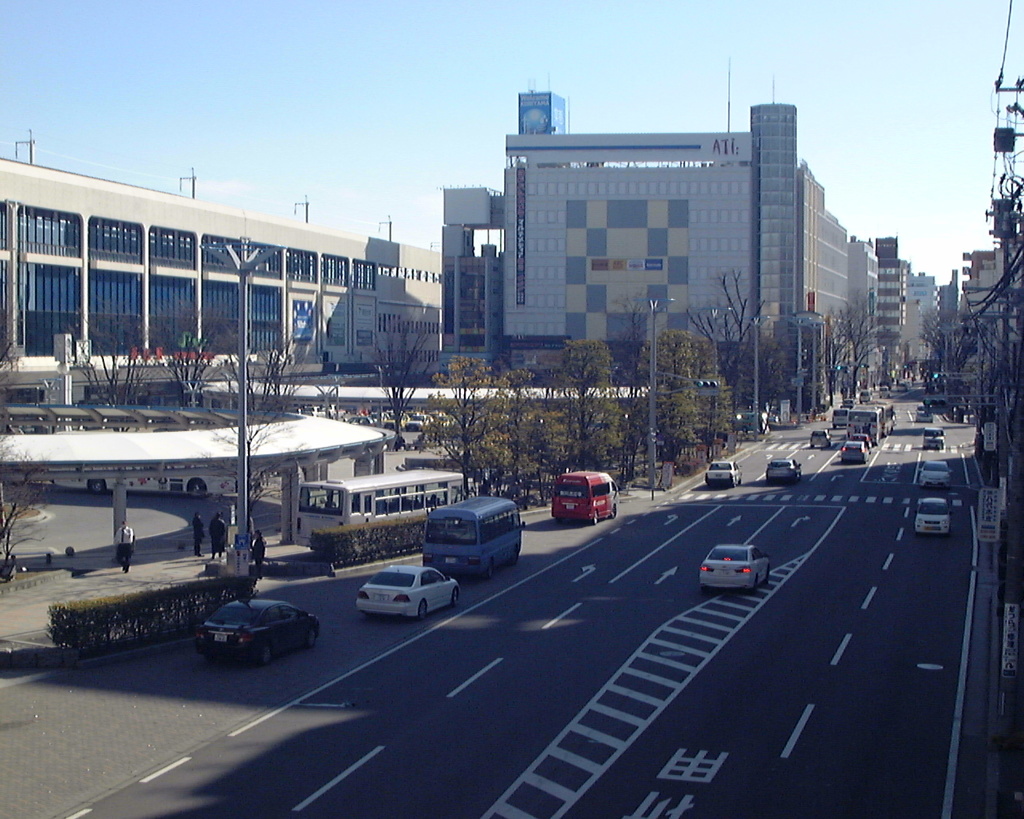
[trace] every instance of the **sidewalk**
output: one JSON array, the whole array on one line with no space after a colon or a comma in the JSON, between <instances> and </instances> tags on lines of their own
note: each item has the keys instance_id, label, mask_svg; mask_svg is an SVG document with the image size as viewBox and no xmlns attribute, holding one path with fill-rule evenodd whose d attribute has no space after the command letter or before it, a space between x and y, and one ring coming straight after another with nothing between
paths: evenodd
<instances>
[{"instance_id":1,"label":"sidewalk","mask_svg":"<svg viewBox=\"0 0 1024 819\"><path fill-rule=\"evenodd\" d=\"M47 634L50 604L123 595L209 577L217 571L207 552L204 557L195 557L189 548L182 551L175 546L158 544L137 549L129 572L125 574L113 559L113 548L93 550L71 557L61 554L54 554L49 565L42 557L24 561L32 570L19 573L16 579L0 585L0 668L55 667L75 665L78 652L57 650ZM300 559L311 554L307 548L294 545L280 546L278 536L268 537L267 564L292 563L300 574L308 574L311 564ZM266 575L277 574L269 570Z\"/></svg>"}]
</instances>

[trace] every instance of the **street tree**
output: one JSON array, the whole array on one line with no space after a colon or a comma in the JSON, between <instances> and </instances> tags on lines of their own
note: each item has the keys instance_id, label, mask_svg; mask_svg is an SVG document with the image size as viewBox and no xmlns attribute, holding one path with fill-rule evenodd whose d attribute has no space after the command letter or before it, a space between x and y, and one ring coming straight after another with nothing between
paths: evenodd
<instances>
[{"instance_id":1,"label":"street tree","mask_svg":"<svg viewBox=\"0 0 1024 819\"><path fill-rule=\"evenodd\" d=\"M607 344L599 340L573 340L565 345L557 374L558 392L562 400L566 429L566 469L604 469L611 463L619 446L619 408L611 382L611 354Z\"/></svg>"},{"instance_id":2,"label":"street tree","mask_svg":"<svg viewBox=\"0 0 1024 819\"><path fill-rule=\"evenodd\" d=\"M437 351L432 343L434 336L429 330L430 324L423 315L419 318L399 315L389 315L381 332L377 333L373 361L379 372L380 381L397 434L401 435L403 419L408 411L415 389L429 384L429 375L437 363Z\"/></svg>"},{"instance_id":3,"label":"street tree","mask_svg":"<svg viewBox=\"0 0 1024 819\"><path fill-rule=\"evenodd\" d=\"M435 395L428 399L428 410L434 417L423 433L427 446L438 449L457 465L464 476L464 488L468 495L470 478L480 481L492 463L501 460L503 451L507 451L507 433L504 419L498 410L499 402L495 401L495 393L507 383L494 373L479 359L464 357L453 357L446 372L437 373L433 379L435 386L446 391L448 395Z\"/></svg>"}]
</instances>

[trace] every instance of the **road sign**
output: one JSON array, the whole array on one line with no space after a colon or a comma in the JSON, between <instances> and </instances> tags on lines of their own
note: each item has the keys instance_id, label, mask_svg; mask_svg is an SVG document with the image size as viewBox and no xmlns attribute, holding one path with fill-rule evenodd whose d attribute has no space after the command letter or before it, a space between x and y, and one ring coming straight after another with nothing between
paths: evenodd
<instances>
[{"instance_id":1,"label":"road sign","mask_svg":"<svg viewBox=\"0 0 1024 819\"><path fill-rule=\"evenodd\" d=\"M1015 604L1006 604L1004 610L1002 652L1002 677L1016 677L1016 672L1018 648L1019 606Z\"/></svg>"},{"instance_id":2,"label":"road sign","mask_svg":"<svg viewBox=\"0 0 1024 819\"><path fill-rule=\"evenodd\" d=\"M989 452L996 451L996 424L993 420L982 424L983 444L984 451Z\"/></svg>"},{"instance_id":3,"label":"road sign","mask_svg":"<svg viewBox=\"0 0 1024 819\"><path fill-rule=\"evenodd\" d=\"M1000 525L1000 513L999 488L986 487L979 490L978 501L977 534L979 542L995 542L999 541Z\"/></svg>"}]
</instances>

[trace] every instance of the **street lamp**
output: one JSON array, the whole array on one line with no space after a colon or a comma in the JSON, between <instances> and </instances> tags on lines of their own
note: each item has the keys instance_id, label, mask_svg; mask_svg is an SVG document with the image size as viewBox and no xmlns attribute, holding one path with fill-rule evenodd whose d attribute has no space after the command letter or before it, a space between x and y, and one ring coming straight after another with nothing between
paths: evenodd
<instances>
[{"instance_id":1,"label":"street lamp","mask_svg":"<svg viewBox=\"0 0 1024 819\"><path fill-rule=\"evenodd\" d=\"M657 344L656 323L656 315L659 305L667 305L675 300L671 298L649 298L648 303L651 318L650 339L649 383L648 388L648 437L647 447L648 459L648 477L652 500L654 499L656 479L656 444L657 432L656 409Z\"/></svg>"},{"instance_id":2,"label":"street lamp","mask_svg":"<svg viewBox=\"0 0 1024 819\"><path fill-rule=\"evenodd\" d=\"M787 318L797 326L797 349L795 375L793 382L796 388L797 402L796 412L797 424L801 422L803 414L803 390L804 376L802 358L803 354L802 345L802 328L806 326L815 327L815 332L813 353L816 357L816 330L824 321L821 315L813 311L803 311ZM812 370L817 365L812 361Z\"/></svg>"},{"instance_id":3,"label":"street lamp","mask_svg":"<svg viewBox=\"0 0 1024 819\"><path fill-rule=\"evenodd\" d=\"M754 355L753 398L753 403L755 431L755 441L759 438L761 431L760 385L760 360L759 351L760 325L762 321L768 317L760 315L752 316L751 320L753 327L754 337L753 341Z\"/></svg>"}]
</instances>

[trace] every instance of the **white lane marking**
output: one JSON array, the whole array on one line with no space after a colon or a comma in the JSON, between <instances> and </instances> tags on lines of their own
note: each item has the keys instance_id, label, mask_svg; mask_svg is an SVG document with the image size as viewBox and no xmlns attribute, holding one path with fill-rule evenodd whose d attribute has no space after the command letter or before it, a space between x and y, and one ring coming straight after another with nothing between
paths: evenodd
<instances>
[{"instance_id":1,"label":"white lane marking","mask_svg":"<svg viewBox=\"0 0 1024 819\"><path fill-rule=\"evenodd\" d=\"M789 758L792 752L814 709L814 704L808 704L790 737L781 755L781 758Z\"/></svg>"},{"instance_id":2,"label":"white lane marking","mask_svg":"<svg viewBox=\"0 0 1024 819\"><path fill-rule=\"evenodd\" d=\"M954 793L958 763L960 739L962 728L970 638L972 633L977 577L977 570L973 568L970 574L969 590L965 606L965 618L962 638L957 691L950 734L950 747L947 759L946 781L941 819L948 819L952 816ZM978 550L977 529L974 510L972 506L971 513L972 546L972 566L978 566Z\"/></svg>"},{"instance_id":3,"label":"white lane marking","mask_svg":"<svg viewBox=\"0 0 1024 819\"><path fill-rule=\"evenodd\" d=\"M87 808L80 811L65 818L66 819L79 819L83 817L92 812L92 808Z\"/></svg>"},{"instance_id":4,"label":"white lane marking","mask_svg":"<svg viewBox=\"0 0 1024 819\"><path fill-rule=\"evenodd\" d=\"M292 808L292 812L298 812L302 810L375 756L385 748L385 746L378 746L329 782L308 797L297 805Z\"/></svg>"},{"instance_id":5,"label":"white lane marking","mask_svg":"<svg viewBox=\"0 0 1024 819\"><path fill-rule=\"evenodd\" d=\"M460 685L447 694L447 698L452 698L456 696L462 691L497 665L504 659L500 657L494 660Z\"/></svg>"},{"instance_id":6,"label":"white lane marking","mask_svg":"<svg viewBox=\"0 0 1024 819\"><path fill-rule=\"evenodd\" d=\"M582 605L581 603L577 603L542 626L542 630L547 629L557 623Z\"/></svg>"},{"instance_id":7,"label":"white lane marking","mask_svg":"<svg viewBox=\"0 0 1024 819\"><path fill-rule=\"evenodd\" d=\"M900 527L898 530L896 537L896 541L901 541L904 533L904 528Z\"/></svg>"},{"instance_id":8,"label":"white lane marking","mask_svg":"<svg viewBox=\"0 0 1024 819\"><path fill-rule=\"evenodd\" d=\"M148 783L154 780L160 776L186 763L192 759L192 757L184 757L147 776L140 780L140 783Z\"/></svg>"},{"instance_id":9,"label":"white lane marking","mask_svg":"<svg viewBox=\"0 0 1024 819\"><path fill-rule=\"evenodd\" d=\"M533 815L515 805L520 791L540 791L555 802L544 811L544 819L561 819L663 713L729 641L826 541L847 510L838 508L835 518L808 552L772 571L768 587L759 589L748 597L725 600L733 610L747 606L746 618L731 618L723 609L722 600L716 598L679 614L656 629L611 677L485 813L483 819L534 819ZM595 746L592 755L581 751L578 741L582 736ZM634 701L638 707L623 712L620 697ZM593 728L595 715L599 715L607 730Z\"/></svg>"},{"instance_id":10,"label":"white lane marking","mask_svg":"<svg viewBox=\"0 0 1024 819\"><path fill-rule=\"evenodd\" d=\"M832 658L829 665L837 666L841 658L853 635L848 632L844 637Z\"/></svg>"},{"instance_id":11,"label":"white lane marking","mask_svg":"<svg viewBox=\"0 0 1024 819\"><path fill-rule=\"evenodd\" d=\"M399 651L452 622L463 617L532 581L541 575L570 560L576 559L584 552L599 542L599 537L547 565L535 572L468 607L462 609L366 661L352 669L336 677L245 724L227 735L233 738L253 728L291 708L303 704L313 697Z\"/></svg>"},{"instance_id":12,"label":"white lane marking","mask_svg":"<svg viewBox=\"0 0 1024 819\"><path fill-rule=\"evenodd\" d=\"M894 554L890 553L884 563L882 569L884 571L888 570L894 558Z\"/></svg>"},{"instance_id":13,"label":"white lane marking","mask_svg":"<svg viewBox=\"0 0 1024 819\"><path fill-rule=\"evenodd\" d=\"M708 517L716 512L720 507L715 505L707 512L689 525L681 529L643 557L625 569L617 575L607 582L611 584L616 582L638 566L655 555L664 548Z\"/></svg>"},{"instance_id":14,"label":"white lane marking","mask_svg":"<svg viewBox=\"0 0 1024 819\"><path fill-rule=\"evenodd\" d=\"M864 600L861 606L861 610L866 610L870 604L874 596L877 591L877 587L872 587L869 591Z\"/></svg>"}]
</instances>

